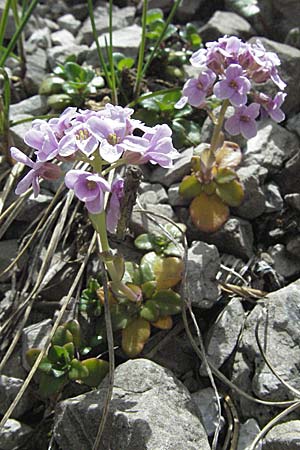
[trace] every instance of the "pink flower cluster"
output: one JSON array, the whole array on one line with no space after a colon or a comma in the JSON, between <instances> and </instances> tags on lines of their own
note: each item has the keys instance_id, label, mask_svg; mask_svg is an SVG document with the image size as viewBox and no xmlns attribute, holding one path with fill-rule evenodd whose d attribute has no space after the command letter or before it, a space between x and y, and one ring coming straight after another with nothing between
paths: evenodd
<instances>
[{"instance_id":1,"label":"pink flower cluster","mask_svg":"<svg viewBox=\"0 0 300 450\"><path fill-rule=\"evenodd\" d=\"M205 107L207 98L213 94L220 100L227 100L234 108L234 114L225 123L225 130L232 135L242 134L246 138L254 137L257 132L257 125L256 120L259 115L268 115L277 122L284 120L284 113L280 108L285 98L286 94L282 92L286 85L280 77L277 68L280 64L280 60L275 53L267 51L259 40L252 44L243 42L240 38L234 36L221 38L216 42L210 42L206 44L206 48L201 48L192 55L190 61L193 66L200 69L199 77L187 80L183 88L183 95L175 107L182 108L187 103L195 107L201 108ZM273 81L280 90L273 99L267 95L256 91L254 85L263 83L269 80Z\"/></svg>"},{"instance_id":2,"label":"pink flower cluster","mask_svg":"<svg viewBox=\"0 0 300 450\"><path fill-rule=\"evenodd\" d=\"M61 160L68 160L90 162L91 170L70 170L65 175L65 183L85 205L90 213L94 214L102 212L104 208L104 192L111 192L111 205L109 209L111 217L108 221L109 227L112 231L118 218L117 210L122 196L123 181L119 178L114 181L111 186L98 170L99 163L107 169L111 164L118 163L143 164L149 162L167 168L172 167L173 162L179 155L172 142L172 130L166 125L157 125L151 128L132 118L133 109L107 104L102 111L80 110L71 107L66 109L59 118L52 118L47 122L43 120L34 120L31 128L26 134L24 140L27 145L35 150L36 162L30 159L17 148L11 147L11 155L13 159L26 165L31 169L23 179L17 184L16 193L19 195L23 193L32 185L35 197L40 193L39 178L50 179L58 179L62 174L57 162ZM138 134L133 133L138 129Z\"/></svg>"}]
</instances>

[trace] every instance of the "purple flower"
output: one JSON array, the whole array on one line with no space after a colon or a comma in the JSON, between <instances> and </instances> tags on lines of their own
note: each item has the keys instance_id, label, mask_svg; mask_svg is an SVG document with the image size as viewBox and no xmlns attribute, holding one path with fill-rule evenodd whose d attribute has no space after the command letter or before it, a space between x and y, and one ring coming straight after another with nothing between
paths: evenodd
<instances>
[{"instance_id":1,"label":"purple flower","mask_svg":"<svg viewBox=\"0 0 300 450\"><path fill-rule=\"evenodd\" d=\"M111 194L108 208L106 216L106 222L107 228L110 233L114 233L118 224L120 216L120 202L124 195L124 181L120 176L112 183L111 190Z\"/></svg>"},{"instance_id":2,"label":"purple flower","mask_svg":"<svg viewBox=\"0 0 300 450\"><path fill-rule=\"evenodd\" d=\"M179 154L173 146L172 139L171 140L172 131L168 125L164 124L162 125L158 125L153 128L149 128L142 137L134 136L129 136L124 141L124 145L126 146L126 150L124 157L129 163L138 164L143 164L149 162L153 164L158 164L165 168L170 168L173 164L173 159L178 158Z\"/></svg>"},{"instance_id":3,"label":"purple flower","mask_svg":"<svg viewBox=\"0 0 300 450\"><path fill-rule=\"evenodd\" d=\"M280 108L287 94L282 92L278 92L273 99L270 97L262 93L261 92L257 98L257 101L262 105L264 109L273 120L278 123L284 120L285 118L285 114Z\"/></svg>"},{"instance_id":4,"label":"purple flower","mask_svg":"<svg viewBox=\"0 0 300 450\"><path fill-rule=\"evenodd\" d=\"M242 134L247 140L255 136L257 132L257 125L254 119L259 115L260 107L259 103L253 103L248 106L243 106L236 109L234 115L227 119L225 123L225 129L229 134L234 135Z\"/></svg>"},{"instance_id":5,"label":"purple flower","mask_svg":"<svg viewBox=\"0 0 300 450\"><path fill-rule=\"evenodd\" d=\"M93 135L97 138L100 143L100 150L99 148L100 155L107 163L112 163L118 160L122 155L124 151L123 139L126 137L127 129L126 122L122 122L108 118L104 118L92 117L87 122Z\"/></svg>"},{"instance_id":6,"label":"purple flower","mask_svg":"<svg viewBox=\"0 0 300 450\"><path fill-rule=\"evenodd\" d=\"M192 106L196 107L200 107L204 104L206 96L207 96L216 78L215 74L211 69L206 69L201 72L197 78L189 79L185 84L183 88L183 97L176 103L175 108L179 109L185 106L187 102Z\"/></svg>"},{"instance_id":7,"label":"purple flower","mask_svg":"<svg viewBox=\"0 0 300 450\"><path fill-rule=\"evenodd\" d=\"M48 161L56 157L58 150L58 141L53 131L48 123L42 120L37 119L32 122L32 127L29 131L25 133L24 142L29 146L36 150L37 160L43 162Z\"/></svg>"},{"instance_id":8,"label":"purple flower","mask_svg":"<svg viewBox=\"0 0 300 450\"><path fill-rule=\"evenodd\" d=\"M60 141L58 147L58 152L60 156L65 157L72 155L78 151L78 150L88 156L92 154L97 148L99 144L97 140L91 132L87 124L85 123L76 122L73 127L68 130L65 135Z\"/></svg>"},{"instance_id":9,"label":"purple flower","mask_svg":"<svg viewBox=\"0 0 300 450\"><path fill-rule=\"evenodd\" d=\"M34 162L18 149L16 147L12 147L10 150L12 158L21 163L31 168L31 169L24 178L20 180L15 190L16 195L20 195L27 191L32 184L34 197L37 197L40 191L39 180L39 176L47 180L51 180L58 179L61 175L61 170L58 166L48 162Z\"/></svg>"},{"instance_id":10,"label":"purple flower","mask_svg":"<svg viewBox=\"0 0 300 450\"><path fill-rule=\"evenodd\" d=\"M247 100L247 93L250 91L251 85L250 81L245 77L243 75L243 71L242 67L236 64L231 64L225 71L225 78L217 83L214 87L214 93L216 97L223 100L228 98L232 105L238 107L246 104Z\"/></svg>"},{"instance_id":11,"label":"purple flower","mask_svg":"<svg viewBox=\"0 0 300 450\"><path fill-rule=\"evenodd\" d=\"M77 112L77 108L73 107L69 107L57 118L53 118L49 120L49 124L56 137L58 141L64 136L65 131L69 129L72 125L72 120L78 116L79 115Z\"/></svg>"},{"instance_id":12,"label":"purple flower","mask_svg":"<svg viewBox=\"0 0 300 450\"><path fill-rule=\"evenodd\" d=\"M86 207L91 214L96 214L102 212L104 208L104 192L110 191L110 187L107 181L102 177L97 174L95 174L82 170L70 170L65 177L65 183L68 188L74 190L74 193L78 199L84 202Z\"/></svg>"}]
</instances>

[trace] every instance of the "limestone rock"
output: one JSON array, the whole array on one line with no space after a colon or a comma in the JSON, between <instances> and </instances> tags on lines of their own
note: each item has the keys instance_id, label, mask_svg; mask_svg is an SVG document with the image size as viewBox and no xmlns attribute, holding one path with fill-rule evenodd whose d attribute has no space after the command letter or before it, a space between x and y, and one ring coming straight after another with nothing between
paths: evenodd
<instances>
[{"instance_id":1,"label":"limestone rock","mask_svg":"<svg viewBox=\"0 0 300 450\"><path fill-rule=\"evenodd\" d=\"M240 37L245 40L249 38L255 34L255 32L249 23L243 18L237 14L232 12L220 11L216 11L206 24L199 29L199 33L204 42L208 42L216 40L221 37L225 35L233 36L232 35Z\"/></svg>"}]
</instances>

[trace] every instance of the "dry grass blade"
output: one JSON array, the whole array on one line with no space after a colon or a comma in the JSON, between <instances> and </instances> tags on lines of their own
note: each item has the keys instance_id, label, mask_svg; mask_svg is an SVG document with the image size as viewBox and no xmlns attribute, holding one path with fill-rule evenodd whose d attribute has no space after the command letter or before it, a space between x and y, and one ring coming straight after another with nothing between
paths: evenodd
<instances>
[{"instance_id":1,"label":"dry grass blade","mask_svg":"<svg viewBox=\"0 0 300 450\"><path fill-rule=\"evenodd\" d=\"M32 187L25 192L25 193L21 195L8 207L4 210L0 216L0 222L2 222L14 209L19 207L19 203L23 204L24 199L27 199L30 195L32 192Z\"/></svg>"},{"instance_id":2,"label":"dry grass blade","mask_svg":"<svg viewBox=\"0 0 300 450\"><path fill-rule=\"evenodd\" d=\"M24 168L24 164L18 163L13 166L7 179L3 190L0 197L0 213L1 215L6 200L12 188L17 177L20 175Z\"/></svg>"},{"instance_id":3,"label":"dry grass blade","mask_svg":"<svg viewBox=\"0 0 300 450\"><path fill-rule=\"evenodd\" d=\"M28 375L23 384L16 397L4 415L2 419L0 424L0 428L4 427L5 424L13 412L22 397L33 377L38 367L50 344L56 330L65 312L69 302L75 290L86 267L89 258L95 245L96 241L96 232L95 232L92 239L87 252L85 258L80 267L72 285L68 294L65 298L62 306L57 318L49 335L46 343L43 349L39 355Z\"/></svg>"},{"instance_id":4,"label":"dry grass blade","mask_svg":"<svg viewBox=\"0 0 300 450\"><path fill-rule=\"evenodd\" d=\"M228 424L228 429L226 437L223 446L223 450L236 450L238 445L239 432L240 424L238 416L237 411L234 404L229 395L225 395L224 400L224 408L227 416Z\"/></svg>"},{"instance_id":5,"label":"dry grass blade","mask_svg":"<svg viewBox=\"0 0 300 450\"><path fill-rule=\"evenodd\" d=\"M260 432L256 437L252 443L249 449L250 450L255 450L259 442L267 433L267 432L292 412L298 408L300 407L300 402L298 401L290 406L280 413L269 422Z\"/></svg>"},{"instance_id":6,"label":"dry grass blade","mask_svg":"<svg viewBox=\"0 0 300 450\"><path fill-rule=\"evenodd\" d=\"M236 294L242 297L249 298L249 297L259 299L263 297L265 297L269 294L268 292L243 286L241 286L220 282L219 283L219 284L221 288L224 292Z\"/></svg>"}]
</instances>

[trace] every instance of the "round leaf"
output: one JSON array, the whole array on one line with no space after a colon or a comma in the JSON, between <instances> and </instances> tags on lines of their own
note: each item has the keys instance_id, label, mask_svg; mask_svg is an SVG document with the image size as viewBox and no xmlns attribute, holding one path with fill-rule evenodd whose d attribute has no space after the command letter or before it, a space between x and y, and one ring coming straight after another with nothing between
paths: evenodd
<instances>
[{"instance_id":1,"label":"round leaf","mask_svg":"<svg viewBox=\"0 0 300 450\"><path fill-rule=\"evenodd\" d=\"M225 184L219 184L216 189L216 193L223 201L225 203L232 207L240 205L244 197L244 192L242 184L236 180L234 180L230 182Z\"/></svg>"},{"instance_id":2,"label":"round leaf","mask_svg":"<svg viewBox=\"0 0 300 450\"><path fill-rule=\"evenodd\" d=\"M109 370L109 363L106 361L100 359L94 358L84 360L81 364L88 370L89 375L83 379L84 383L89 386L93 387L97 387L105 377Z\"/></svg>"},{"instance_id":3,"label":"round leaf","mask_svg":"<svg viewBox=\"0 0 300 450\"><path fill-rule=\"evenodd\" d=\"M157 290L171 288L177 285L181 281L184 268L183 262L180 258L176 257L168 257L162 258L157 259L153 266L156 282L157 280Z\"/></svg>"},{"instance_id":4,"label":"round leaf","mask_svg":"<svg viewBox=\"0 0 300 450\"><path fill-rule=\"evenodd\" d=\"M152 322L152 325L157 328L164 330L168 330L172 328L173 324L173 321L171 316L160 317L156 322Z\"/></svg>"},{"instance_id":5,"label":"round leaf","mask_svg":"<svg viewBox=\"0 0 300 450\"><path fill-rule=\"evenodd\" d=\"M159 310L158 306L154 301L150 300L148 300L142 307L140 311L140 316L144 319L152 322L158 320L159 316Z\"/></svg>"},{"instance_id":6,"label":"round leaf","mask_svg":"<svg viewBox=\"0 0 300 450\"><path fill-rule=\"evenodd\" d=\"M225 223L229 216L229 209L227 205L223 203L221 199L216 195L208 195L202 192L200 195L194 198L191 204L189 209L192 221L196 227L202 231L207 232L214 232L221 228L224 223Z\"/></svg>"},{"instance_id":7,"label":"round leaf","mask_svg":"<svg viewBox=\"0 0 300 450\"><path fill-rule=\"evenodd\" d=\"M31 367L33 366L36 360L41 352L41 350L37 348L31 348L27 350L25 355L28 363Z\"/></svg>"},{"instance_id":8,"label":"round leaf","mask_svg":"<svg viewBox=\"0 0 300 450\"><path fill-rule=\"evenodd\" d=\"M232 170L228 168L224 167L225 168L218 168L215 177L215 181L219 184L223 184L232 181L237 178L237 174Z\"/></svg>"},{"instance_id":9,"label":"round leaf","mask_svg":"<svg viewBox=\"0 0 300 450\"><path fill-rule=\"evenodd\" d=\"M160 312L160 316L166 316L181 313L182 301L180 295L176 293L173 290L169 289L167 290L162 290L156 293L152 298L152 300L158 308Z\"/></svg>"},{"instance_id":10,"label":"round leaf","mask_svg":"<svg viewBox=\"0 0 300 450\"><path fill-rule=\"evenodd\" d=\"M138 355L142 351L145 344L150 336L150 323L146 320L142 318L137 318L139 319L134 320L131 324L122 331L122 348L126 355L130 357L134 357Z\"/></svg>"},{"instance_id":11,"label":"round leaf","mask_svg":"<svg viewBox=\"0 0 300 450\"><path fill-rule=\"evenodd\" d=\"M179 194L184 197L188 199L191 199L198 195L203 191L203 187L202 185L196 177L195 175L190 175L185 177L184 177L179 186Z\"/></svg>"},{"instance_id":12,"label":"round leaf","mask_svg":"<svg viewBox=\"0 0 300 450\"><path fill-rule=\"evenodd\" d=\"M136 239L135 238L134 244L138 249L146 251L152 250L153 248L152 242L151 235L147 233L139 235Z\"/></svg>"},{"instance_id":13,"label":"round leaf","mask_svg":"<svg viewBox=\"0 0 300 450\"><path fill-rule=\"evenodd\" d=\"M84 366L79 360L75 359L74 358L71 362L71 368L68 374L69 378L69 379L74 380L85 379L89 374L88 368Z\"/></svg>"}]
</instances>

